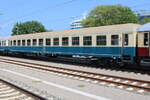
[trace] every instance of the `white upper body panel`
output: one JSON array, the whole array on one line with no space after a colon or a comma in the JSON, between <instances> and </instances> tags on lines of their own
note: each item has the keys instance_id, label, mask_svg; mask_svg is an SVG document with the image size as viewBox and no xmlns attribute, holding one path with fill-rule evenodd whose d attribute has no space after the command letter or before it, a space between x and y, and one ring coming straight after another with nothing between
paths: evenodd
<instances>
[{"instance_id":1,"label":"white upper body panel","mask_svg":"<svg viewBox=\"0 0 150 100\"><path fill-rule=\"evenodd\" d=\"M90 46L96 46L96 36L101 35L106 35L107 37L107 45L105 46L112 46L111 43L111 35L119 35L119 45L116 46L122 46L122 40L123 34L129 34L129 41L130 41L128 46L136 46L136 42L137 28L141 25L137 24L120 24L118 25L112 25L106 26L94 27L78 29L71 29L59 31L47 32L38 33L30 34L20 35L12 36L11 35L10 40L14 41L12 40L18 40L39 39L54 38L58 38L56 37L60 38L60 42L62 42L61 39L63 37L69 37L69 38L77 36L80 37L80 45L78 46L83 46L83 37L86 36L92 36L92 45ZM71 46L71 43L69 43L70 45L68 46ZM61 44L60 45L61 47Z\"/></svg>"}]
</instances>

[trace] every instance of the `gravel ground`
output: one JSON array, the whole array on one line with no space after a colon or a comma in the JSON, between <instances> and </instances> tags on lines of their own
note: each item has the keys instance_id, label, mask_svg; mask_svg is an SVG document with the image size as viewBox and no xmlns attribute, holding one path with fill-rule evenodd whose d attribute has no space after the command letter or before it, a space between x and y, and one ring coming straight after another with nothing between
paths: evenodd
<instances>
[{"instance_id":1,"label":"gravel ground","mask_svg":"<svg viewBox=\"0 0 150 100\"><path fill-rule=\"evenodd\" d=\"M80 70L86 71L99 73L103 74L112 75L124 77L139 79L144 80L150 80L150 75L138 73L132 72L119 71L108 69L96 68L86 67L78 65L63 64L59 63L51 62L43 61L31 60L20 58L22 59L18 58L6 57L2 57L4 58L15 59L13 60L17 59L16 60L26 61L34 63L42 64L47 65L58 67L68 68Z\"/></svg>"},{"instance_id":2,"label":"gravel ground","mask_svg":"<svg viewBox=\"0 0 150 100\"><path fill-rule=\"evenodd\" d=\"M57 97L63 98L65 100L97 100L86 96L83 96L83 95L71 92L45 84L42 82L43 80L49 82L50 82L64 86L69 88L78 90L84 92L89 93L94 95L99 96L106 98L110 100L132 100L130 99L137 100L149 100L150 96L148 95L143 95L132 92L127 91L119 89L112 87L107 87L102 85L98 85L85 82L86 81L81 81L73 79L67 78L60 76L58 76L49 72L33 69L31 71L31 68L20 67L17 65L8 64L4 63L0 63L0 69L4 69L9 70L26 75L40 79L40 81L37 81L29 79L19 76L12 74L14 73L5 72L0 70L0 77L9 80L10 78L13 83L13 81L12 80L21 82L39 90L40 91L44 91L48 93ZM35 62L37 63L51 65L51 66L54 65L64 67L68 67L77 68L81 70L94 71L101 73L101 72L106 73L108 71L103 71L99 69L87 68L74 66L70 65L62 64L58 64L49 62L45 62L26 60L27 61ZM149 77L146 75L137 75L141 77L141 80L143 76L144 77L148 79ZM109 74L115 74L115 72L111 73L113 72L109 71ZM134 72L129 74L133 74L134 76ZM118 72L116 73L122 73L122 72ZM124 75L125 73L124 71L123 73ZM43 95L42 93L39 94ZM96 71L99 70L101 71ZM102 98L101 100L103 100ZM121 75L123 74L120 74Z\"/></svg>"}]
</instances>

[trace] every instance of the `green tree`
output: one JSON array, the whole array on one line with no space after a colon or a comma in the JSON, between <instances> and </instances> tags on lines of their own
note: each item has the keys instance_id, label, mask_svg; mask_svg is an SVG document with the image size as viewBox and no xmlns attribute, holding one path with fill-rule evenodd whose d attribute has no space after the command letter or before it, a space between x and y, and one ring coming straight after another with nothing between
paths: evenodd
<instances>
[{"instance_id":1,"label":"green tree","mask_svg":"<svg viewBox=\"0 0 150 100\"><path fill-rule=\"evenodd\" d=\"M144 19L140 20L139 19L139 24L145 24L149 22L150 22L150 17L145 17Z\"/></svg>"},{"instance_id":2,"label":"green tree","mask_svg":"<svg viewBox=\"0 0 150 100\"><path fill-rule=\"evenodd\" d=\"M105 5L103 6L98 6L92 10L91 11L88 15L87 18L81 21L82 25L86 27L98 26L109 25L118 24L133 23L137 23L137 19L138 21L137 17L130 8L120 5Z\"/></svg>"},{"instance_id":3,"label":"green tree","mask_svg":"<svg viewBox=\"0 0 150 100\"><path fill-rule=\"evenodd\" d=\"M33 33L46 32L47 31L43 25L39 22L35 21L27 21L29 22L20 23L16 23L13 28L12 31L12 35L16 35L27 34Z\"/></svg>"}]
</instances>

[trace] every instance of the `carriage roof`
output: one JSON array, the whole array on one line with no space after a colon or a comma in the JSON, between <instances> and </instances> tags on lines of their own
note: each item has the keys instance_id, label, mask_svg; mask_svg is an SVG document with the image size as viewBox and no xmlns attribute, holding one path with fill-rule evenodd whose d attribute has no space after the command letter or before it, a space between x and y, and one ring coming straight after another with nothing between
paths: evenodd
<instances>
[{"instance_id":1,"label":"carriage roof","mask_svg":"<svg viewBox=\"0 0 150 100\"><path fill-rule=\"evenodd\" d=\"M150 23L147 23L143 25L138 28L138 32L149 32L150 30Z\"/></svg>"},{"instance_id":2,"label":"carriage roof","mask_svg":"<svg viewBox=\"0 0 150 100\"><path fill-rule=\"evenodd\" d=\"M106 26L92 27L87 28L75 29L62 30L58 31L47 32L37 33L30 34L20 35L11 36L11 39L18 39L18 37L24 37L22 38L31 37L35 37L35 36L39 37L43 36L42 37L50 35L57 35L55 36L62 35L68 35L77 34L75 35L80 34L78 35L82 34L86 34L99 33L118 33L116 32L120 33L133 32L138 30L136 29L140 26L139 24L135 24L129 23L130 24L126 24L110 25Z\"/></svg>"}]
</instances>

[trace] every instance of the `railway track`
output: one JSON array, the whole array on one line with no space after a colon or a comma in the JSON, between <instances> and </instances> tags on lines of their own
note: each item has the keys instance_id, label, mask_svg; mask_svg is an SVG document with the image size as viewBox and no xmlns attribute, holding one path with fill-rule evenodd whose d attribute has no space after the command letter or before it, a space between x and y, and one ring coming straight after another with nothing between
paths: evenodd
<instances>
[{"instance_id":1,"label":"railway track","mask_svg":"<svg viewBox=\"0 0 150 100\"><path fill-rule=\"evenodd\" d=\"M0 58L0 62L2 62L18 65L26 67L38 69L47 71L52 72L57 75L67 77L76 79L88 82L91 82L96 84L105 85L113 87L118 87L116 88L124 89L129 91L133 91L137 93L146 94L150 95L150 81L140 80L131 78L121 77L109 75L96 73L84 71L71 69L65 68L56 67L52 66L39 64L33 63L22 61L12 60L10 59Z\"/></svg>"},{"instance_id":2,"label":"railway track","mask_svg":"<svg viewBox=\"0 0 150 100\"><path fill-rule=\"evenodd\" d=\"M43 98L34 94L23 89L16 86L1 79L0 80L0 100L47 100Z\"/></svg>"}]
</instances>

